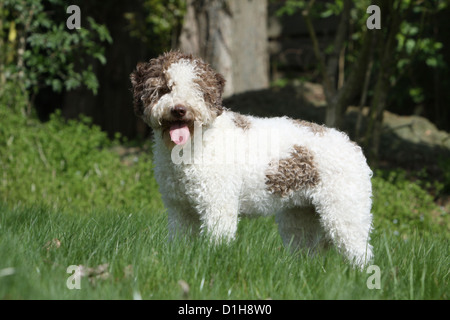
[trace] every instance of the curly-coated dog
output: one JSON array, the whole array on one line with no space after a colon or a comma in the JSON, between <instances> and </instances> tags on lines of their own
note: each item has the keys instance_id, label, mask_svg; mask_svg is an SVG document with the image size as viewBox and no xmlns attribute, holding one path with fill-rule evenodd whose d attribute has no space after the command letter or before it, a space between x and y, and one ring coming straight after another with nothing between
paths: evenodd
<instances>
[{"instance_id":1,"label":"curly-coated dog","mask_svg":"<svg viewBox=\"0 0 450 320\"><path fill-rule=\"evenodd\" d=\"M369 242L372 226L371 203L371 179L372 173L360 148L342 132L312 123L286 117L270 118L260 118L232 112L222 106L222 96L225 80L201 59L176 51L171 51L145 63L140 63L131 75L135 111L154 131L154 154L155 174L168 214L170 239L191 233L206 234L215 242L233 240L236 234L239 217L249 215L265 216L275 214L281 237L285 245L293 250L304 248L310 253L330 242L355 266L362 268L372 259L372 248Z\"/></svg>"}]
</instances>

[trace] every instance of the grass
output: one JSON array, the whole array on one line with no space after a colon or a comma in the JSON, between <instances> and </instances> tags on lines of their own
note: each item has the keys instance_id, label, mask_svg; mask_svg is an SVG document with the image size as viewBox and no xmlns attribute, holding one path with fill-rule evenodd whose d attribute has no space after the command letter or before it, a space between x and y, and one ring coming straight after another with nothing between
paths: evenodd
<instances>
[{"instance_id":1,"label":"grass","mask_svg":"<svg viewBox=\"0 0 450 320\"><path fill-rule=\"evenodd\" d=\"M448 299L449 241L449 226L448 208L438 207L422 181L410 181L402 171L377 171L373 177L374 201L373 210L375 231L372 237L375 255L374 263L380 270L380 289L368 289L376 274L353 270L333 248L325 254L313 257L289 254L283 247L273 218L242 220L239 226L237 240L228 246L212 246L203 238L168 243L167 238L167 219L151 168L151 152L137 152L121 155L115 150L122 147L117 140L112 141L87 119L66 121L57 113L48 122L42 123L4 105L0 106L0 299L311 299ZM69 266L83 266L85 275L81 279L81 289L69 289L73 274L67 271ZM440 190L449 190L448 174Z\"/></svg>"},{"instance_id":2,"label":"grass","mask_svg":"<svg viewBox=\"0 0 450 320\"><path fill-rule=\"evenodd\" d=\"M421 237L417 234L404 241L399 236L376 233L373 240L376 259L373 263L380 267L380 289L368 289L367 283L372 274L351 269L338 253L332 250L325 254L312 257L290 255L283 247L272 219L242 220L237 240L229 246L210 246L207 240L200 238L187 242L177 242L171 243L167 242L166 219L164 214L123 211L98 211L80 215L62 213L39 207L10 209L3 207L0 214L0 298L7 299L269 299L448 299L449 245L444 236ZM93 269L90 274L81 278L80 289L69 290L66 285L68 277L73 275L66 270L71 265L82 265ZM97 266L108 264L103 271Z\"/></svg>"},{"instance_id":3,"label":"grass","mask_svg":"<svg viewBox=\"0 0 450 320\"><path fill-rule=\"evenodd\" d=\"M111 150L120 146L118 140L112 140L87 118L82 118L78 121L73 120L65 121L59 113L53 114L48 122L42 123L33 118L29 118L0 105L0 201L13 207L19 204L29 205L42 204L57 210L64 207L68 210L75 208L78 213L87 212L93 207L112 209L128 205L131 198L135 207L152 210L158 207L162 208L161 202L151 167L151 152L144 152L120 156Z\"/></svg>"}]
</instances>

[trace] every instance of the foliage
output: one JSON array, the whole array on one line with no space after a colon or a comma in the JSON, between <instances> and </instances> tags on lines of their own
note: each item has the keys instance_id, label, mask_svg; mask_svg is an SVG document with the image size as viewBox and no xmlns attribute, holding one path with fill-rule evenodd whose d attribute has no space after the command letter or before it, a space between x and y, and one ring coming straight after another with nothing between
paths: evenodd
<instances>
[{"instance_id":1,"label":"foliage","mask_svg":"<svg viewBox=\"0 0 450 320\"><path fill-rule=\"evenodd\" d=\"M342 12L343 6L343 0L337 0L333 2L319 2L315 4L311 7L308 6L312 1L300 0L286 0L280 8L276 12L276 16L291 15L306 9L311 9L311 15L316 18L327 18L333 15L338 15ZM358 2L363 2L362 0Z\"/></svg>"},{"instance_id":2,"label":"foliage","mask_svg":"<svg viewBox=\"0 0 450 320\"><path fill-rule=\"evenodd\" d=\"M79 121L71 120L67 122L63 120L59 113L52 115L50 121L43 124L5 106L0 106L0 170L1 174L0 193L0 200L12 206L23 204L31 205L40 203L48 205L56 209L66 208L65 211L88 211L94 208L118 208L125 206L154 209L161 208L156 182L152 179L151 162L149 155L143 154L121 159L119 155L111 150L118 142L109 140L106 134L84 117Z\"/></svg>"},{"instance_id":3,"label":"foliage","mask_svg":"<svg viewBox=\"0 0 450 320\"><path fill-rule=\"evenodd\" d=\"M26 91L33 97L43 86L50 86L56 93L65 90L71 90L83 85L96 94L99 84L89 60L96 59L105 64L104 48L100 44L106 42L111 44L112 40L106 27L98 24L90 17L85 18L88 24L79 29L69 30L66 26L65 20L69 17L66 13L67 2L60 0L5 0L0 4L0 95L3 86L18 85L23 91L23 95ZM53 10L48 10L50 5Z\"/></svg>"},{"instance_id":4,"label":"foliage","mask_svg":"<svg viewBox=\"0 0 450 320\"><path fill-rule=\"evenodd\" d=\"M155 54L171 49L175 44L176 38L181 28L184 15L186 11L186 1L180 0L144 0L141 12L128 12L123 16L128 20L130 35L137 38L148 45L154 50Z\"/></svg>"},{"instance_id":5,"label":"foliage","mask_svg":"<svg viewBox=\"0 0 450 320\"><path fill-rule=\"evenodd\" d=\"M434 199L424 188L425 183L419 180L414 182L407 179L405 171L385 171L377 170L372 180L373 186L373 210L375 230L379 229L379 232L389 232L404 238L410 237L413 232L426 233L433 233L441 231L445 233L448 231L448 213L441 209L434 203Z\"/></svg>"},{"instance_id":6,"label":"foliage","mask_svg":"<svg viewBox=\"0 0 450 320\"><path fill-rule=\"evenodd\" d=\"M439 23L448 23L445 17L449 11L449 2L444 0L428 1L397 0L392 2L393 12L382 12L382 20L385 24L378 32L378 43L372 50L374 54L373 72L369 80L372 85L376 82L376 76L383 67L383 49L390 31L396 29L390 27L393 20L398 19L399 27L395 35L395 49L389 59L395 63L388 75L390 90L386 104L390 110L399 113L412 113L417 105L422 107L435 105L424 112L427 116L434 117L437 123L444 123L439 114L445 115L446 102L448 99L444 93L448 84L444 75L448 73L448 65L445 60L445 32L446 26L439 27ZM364 40L369 33L375 33L366 29L366 22L368 15L366 11L369 5L388 3L385 1L352 1L352 7L350 11L349 32L346 38L345 53L345 79L349 79L353 66L357 64L358 57L362 50ZM280 16L289 15L308 10L310 16L316 19L324 19L334 16L338 16L343 12L344 0L323 3L312 0L286 0L276 13ZM333 49L332 44L323 51L328 58ZM375 99L373 90L368 90L367 97Z\"/></svg>"},{"instance_id":7,"label":"foliage","mask_svg":"<svg viewBox=\"0 0 450 320\"><path fill-rule=\"evenodd\" d=\"M448 158L444 158L439 160L439 167L440 167L443 174L442 175L442 179L443 181L442 186L442 190L438 190L440 191L444 194L450 194L450 159Z\"/></svg>"},{"instance_id":8,"label":"foliage","mask_svg":"<svg viewBox=\"0 0 450 320\"><path fill-rule=\"evenodd\" d=\"M398 75L390 79L394 86L403 76L413 80L411 88L407 91L411 100L416 104L424 103L426 91L423 84L418 85L418 81L422 76L417 77L414 72L416 67L421 65L433 69L447 70L448 66L444 59L442 50L444 46L443 42L438 40L433 31L433 21L438 13L444 10L448 7L448 3L444 1L440 1L416 3L409 1L404 1L400 3L402 9L408 12L405 16L405 20L401 21L400 30L397 36L397 50L398 56L396 68L398 71ZM400 87L404 92L405 88ZM436 94L434 92L428 94Z\"/></svg>"},{"instance_id":9,"label":"foliage","mask_svg":"<svg viewBox=\"0 0 450 320\"><path fill-rule=\"evenodd\" d=\"M424 63L431 68L446 68L447 64L445 63L442 51L444 44L440 41L434 38L429 29L429 23L437 13L445 10L448 6L448 2L444 1L416 1L409 0L405 1L398 1L399 11L404 14L405 19L401 21L400 30L396 36L397 40L397 54L399 58L396 61L397 72L390 81L395 84L402 75L410 76L409 71L415 63ZM355 61L355 52L357 52L361 44L360 42L367 30L365 26L368 15L366 11L371 2L366 0L362 1L353 1L353 6L351 10L351 19L348 23L352 25L352 32L349 36L348 43L353 42L351 46L354 49L347 52L346 60L350 62ZM311 9L311 15L316 18L323 19L332 16L338 16L342 13L343 5L343 0L337 0L333 2L321 3L316 3ZM287 0L277 11L277 16L288 15L292 15L302 10L306 9L311 1L301 0ZM421 88L416 88L408 92L414 101L418 101L418 91ZM330 51L329 47L326 51Z\"/></svg>"}]
</instances>

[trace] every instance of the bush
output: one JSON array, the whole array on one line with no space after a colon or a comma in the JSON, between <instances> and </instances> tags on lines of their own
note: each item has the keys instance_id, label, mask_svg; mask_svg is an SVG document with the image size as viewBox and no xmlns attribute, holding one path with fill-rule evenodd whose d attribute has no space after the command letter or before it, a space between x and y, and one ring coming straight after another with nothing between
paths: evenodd
<instances>
[{"instance_id":1,"label":"bush","mask_svg":"<svg viewBox=\"0 0 450 320\"><path fill-rule=\"evenodd\" d=\"M106 63L104 44L112 43L112 39L106 27L95 22L92 17L86 17L87 24L78 30L69 30L66 25L68 3L62 0L7 0L1 2L0 9L0 95L6 95L11 86L17 86L16 90L20 91L22 96L28 95L30 104L33 98L43 87L48 87L56 92L69 91L84 85L96 95L99 85L92 64L93 60L97 60L102 64Z\"/></svg>"},{"instance_id":2,"label":"bush","mask_svg":"<svg viewBox=\"0 0 450 320\"><path fill-rule=\"evenodd\" d=\"M375 229L379 231L392 233L405 238L417 231L421 233L443 231L445 228L444 221L447 217L447 214L435 204L432 196L425 191L420 180L414 182L407 179L405 172L400 170L392 171L385 171L377 170L372 180L373 186L373 207L374 223Z\"/></svg>"},{"instance_id":3,"label":"bush","mask_svg":"<svg viewBox=\"0 0 450 320\"><path fill-rule=\"evenodd\" d=\"M79 210L85 211L97 208L119 208L123 207L153 209L162 209L156 183L152 176L150 155L140 154L127 163L122 162L120 156L110 150L119 142L109 140L106 134L84 117L77 121L64 121L59 113L52 115L50 121L43 124L5 106L0 106L0 118L2 122L0 129L0 165L1 171L0 200L11 206L22 204L30 205L39 204L51 205L54 209Z\"/></svg>"}]
</instances>

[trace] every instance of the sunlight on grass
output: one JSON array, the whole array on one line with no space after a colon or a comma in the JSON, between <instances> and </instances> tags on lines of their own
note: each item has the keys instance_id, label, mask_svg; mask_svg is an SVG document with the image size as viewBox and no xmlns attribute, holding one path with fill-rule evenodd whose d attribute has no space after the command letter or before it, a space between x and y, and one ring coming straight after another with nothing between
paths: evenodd
<instances>
[{"instance_id":1,"label":"sunlight on grass","mask_svg":"<svg viewBox=\"0 0 450 320\"><path fill-rule=\"evenodd\" d=\"M8 299L132 299L137 295L144 299L402 299L448 299L448 242L442 237L425 238L413 236L406 242L394 236L378 236L374 239L375 263L381 270L381 290L369 290L366 283L370 274L351 269L338 253L332 250L324 254L309 257L303 254L291 255L283 247L272 219L243 220L237 241L228 246L211 246L207 239L197 238L187 242L167 242L166 216L142 212L125 213L121 212L97 212L80 216L52 212L46 209L26 208L11 210L2 207L0 218L1 231L0 240L0 297ZM67 268L72 265L79 266L92 270L81 278L80 289L71 290L65 285L72 273L67 273Z\"/></svg>"},{"instance_id":2,"label":"sunlight on grass","mask_svg":"<svg viewBox=\"0 0 450 320\"><path fill-rule=\"evenodd\" d=\"M374 264L379 267L380 289L368 289L369 273L353 270L335 249L311 257L304 253L290 254L283 246L273 218L241 219L236 241L228 245L213 246L202 237L168 243L167 218L151 168L151 152L136 153L127 158L115 151L119 146L119 141L112 141L87 119L66 122L56 114L45 124L0 107L0 117L6 119L0 130L0 298L5 299L377 299L448 299L448 268L449 264L448 214L438 208L419 181L411 182L399 171L377 171L373 179L374 195L374 232L371 239L375 254ZM80 289L68 289L74 282L71 266L81 269Z\"/></svg>"}]
</instances>

